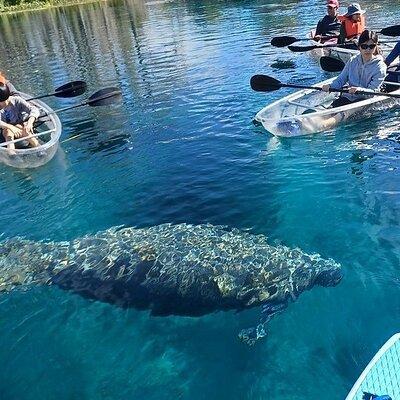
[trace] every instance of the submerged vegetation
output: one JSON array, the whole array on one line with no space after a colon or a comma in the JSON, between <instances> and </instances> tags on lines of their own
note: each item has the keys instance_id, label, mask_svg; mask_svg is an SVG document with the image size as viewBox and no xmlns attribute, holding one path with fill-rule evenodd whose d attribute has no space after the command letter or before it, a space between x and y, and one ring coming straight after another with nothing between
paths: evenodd
<instances>
[{"instance_id":1,"label":"submerged vegetation","mask_svg":"<svg viewBox=\"0 0 400 400\"><path fill-rule=\"evenodd\" d=\"M11 13L32 10L36 10L46 8L69 5L85 3L96 1L99 0L31 0L33 1L25 0L0 0L0 12L5 13Z\"/></svg>"}]
</instances>

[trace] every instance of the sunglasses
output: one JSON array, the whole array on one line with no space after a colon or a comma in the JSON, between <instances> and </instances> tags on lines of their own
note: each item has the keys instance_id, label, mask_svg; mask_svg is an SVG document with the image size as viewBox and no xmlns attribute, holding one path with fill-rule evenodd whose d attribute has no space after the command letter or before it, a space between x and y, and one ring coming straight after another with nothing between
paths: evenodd
<instances>
[{"instance_id":1,"label":"sunglasses","mask_svg":"<svg viewBox=\"0 0 400 400\"><path fill-rule=\"evenodd\" d=\"M366 44L362 44L361 43L360 48L364 50L368 49L372 49L371 50L375 48L376 46L376 44L372 44L370 45Z\"/></svg>"}]
</instances>

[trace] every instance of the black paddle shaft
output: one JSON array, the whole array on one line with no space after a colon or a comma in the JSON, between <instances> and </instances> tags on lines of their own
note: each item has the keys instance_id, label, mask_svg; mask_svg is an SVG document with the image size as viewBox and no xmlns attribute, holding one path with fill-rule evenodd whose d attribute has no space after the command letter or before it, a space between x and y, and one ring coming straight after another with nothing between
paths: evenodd
<instances>
[{"instance_id":1,"label":"black paddle shaft","mask_svg":"<svg viewBox=\"0 0 400 400\"><path fill-rule=\"evenodd\" d=\"M264 75L255 75L251 77L250 84L252 89L256 91L262 92L266 92L278 90L283 87L287 87L303 89L308 89L322 91L322 87L314 86L309 86L293 84L286 84L281 82L275 78ZM376 91L360 90L355 93L359 95L374 96L382 96L387 97L400 98L400 94L392 93L385 93ZM345 93L349 93L348 89L338 89L330 88L329 92Z\"/></svg>"},{"instance_id":2,"label":"black paddle shaft","mask_svg":"<svg viewBox=\"0 0 400 400\"><path fill-rule=\"evenodd\" d=\"M55 110L51 112L42 115L38 118L43 118L49 116L49 115L58 113L87 105L92 107L96 106L100 106L109 105L121 99L122 95L121 90L117 87L111 87L107 88L101 89L90 96L86 101L70 106Z\"/></svg>"}]
</instances>

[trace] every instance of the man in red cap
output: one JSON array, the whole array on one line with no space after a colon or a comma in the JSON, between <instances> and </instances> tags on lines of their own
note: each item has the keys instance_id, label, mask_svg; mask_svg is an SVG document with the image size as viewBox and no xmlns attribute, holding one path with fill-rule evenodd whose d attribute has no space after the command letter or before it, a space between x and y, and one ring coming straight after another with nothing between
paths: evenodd
<instances>
[{"instance_id":1,"label":"man in red cap","mask_svg":"<svg viewBox=\"0 0 400 400\"><path fill-rule=\"evenodd\" d=\"M338 19L338 12L339 4L338 0L328 0L327 7L327 14L318 22L314 37L314 40L319 40L323 41L323 37L330 37L339 36L341 26L341 22Z\"/></svg>"}]
</instances>

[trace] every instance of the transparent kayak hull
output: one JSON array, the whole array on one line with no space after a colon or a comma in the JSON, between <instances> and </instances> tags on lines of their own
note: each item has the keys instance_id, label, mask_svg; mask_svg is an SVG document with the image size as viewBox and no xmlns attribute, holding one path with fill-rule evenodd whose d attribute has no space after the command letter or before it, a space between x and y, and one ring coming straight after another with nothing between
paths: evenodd
<instances>
[{"instance_id":1,"label":"transparent kayak hull","mask_svg":"<svg viewBox=\"0 0 400 400\"><path fill-rule=\"evenodd\" d=\"M391 396L392 400L400 399L400 332L390 338L382 347L369 363L356 382L345 400L361 400L364 392L382 396L385 395Z\"/></svg>"},{"instance_id":2,"label":"transparent kayak hull","mask_svg":"<svg viewBox=\"0 0 400 400\"><path fill-rule=\"evenodd\" d=\"M275 136L288 137L307 135L332 129L345 122L358 119L371 117L379 111L388 109L400 104L399 100L385 96L375 96L367 97L363 100L347 105L335 108L327 108L337 96L337 94L305 89L296 92L270 104L257 113L254 119L263 125L266 130ZM324 84L330 84L334 78L332 78L313 86L318 87ZM400 94L400 88L392 93Z\"/></svg>"},{"instance_id":3,"label":"transparent kayak hull","mask_svg":"<svg viewBox=\"0 0 400 400\"><path fill-rule=\"evenodd\" d=\"M342 60L345 64L352 56L359 54L358 49L350 49L338 47L322 47L324 45L333 45L337 43L337 39L332 39L321 44L321 47L308 52L309 56L319 62L319 59L323 56L328 56ZM384 56L388 55L389 53L394 47L394 43L381 43L380 47L384 54ZM312 40L315 32L311 31L309 35L310 40L314 46L320 44Z\"/></svg>"},{"instance_id":4,"label":"transparent kayak hull","mask_svg":"<svg viewBox=\"0 0 400 400\"><path fill-rule=\"evenodd\" d=\"M27 147L29 148L16 149L16 155L10 155L8 152L6 147L2 146L0 148L0 162L15 168L35 168L43 165L50 161L57 151L62 128L61 122L56 114L52 114L47 117L45 122L41 125L40 124L39 132L49 131L49 133L38 138L42 143L41 145L35 148ZM40 109L41 114L49 113L54 111L49 106L42 101L38 100L32 100L31 103ZM26 99L30 98L33 96L19 92L20 96Z\"/></svg>"}]
</instances>

